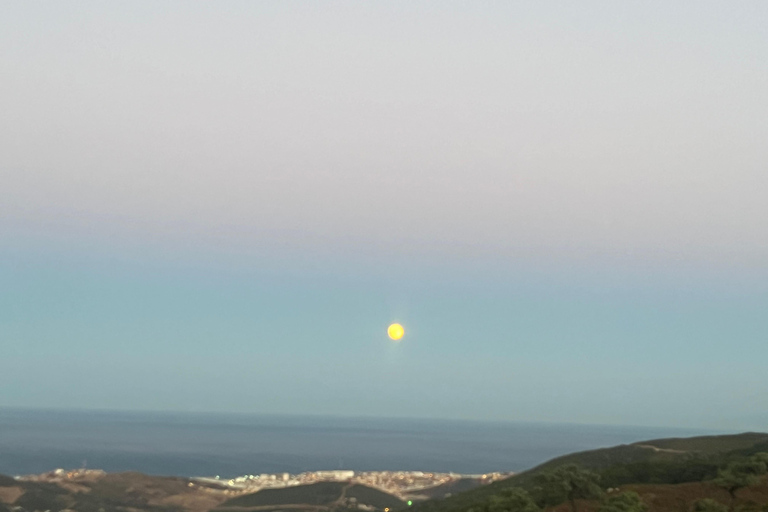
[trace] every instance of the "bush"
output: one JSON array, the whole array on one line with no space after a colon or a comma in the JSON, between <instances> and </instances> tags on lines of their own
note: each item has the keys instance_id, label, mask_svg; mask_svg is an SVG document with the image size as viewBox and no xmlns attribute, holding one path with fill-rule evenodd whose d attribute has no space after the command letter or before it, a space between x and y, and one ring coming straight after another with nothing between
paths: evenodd
<instances>
[{"instance_id":1,"label":"bush","mask_svg":"<svg viewBox=\"0 0 768 512\"><path fill-rule=\"evenodd\" d=\"M632 491L628 491L620 494L609 497L598 511L600 512L646 512L648 508L637 493Z\"/></svg>"},{"instance_id":2,"label":"bush","mask_svg":"<svg viewBox=\"0 0 768 512\"><path fill-rule=\"evenodd\" d=\"M539 512L540 508L535 503L529 494L524 490L520 488L512 488L503 490L499 495L492 496L487 507L487 512Z\"/></svg>"},{"instance_id":3,"label":"bush","mask_svg":"<svg viewBox=\"0 0 768 512\"><path fill-rule=\"evenodd\" d=\"M725 505L713 499L708 498L696 501L693 508L694 512L728 512L728 507Z\"/></svg>"}]
</instances>

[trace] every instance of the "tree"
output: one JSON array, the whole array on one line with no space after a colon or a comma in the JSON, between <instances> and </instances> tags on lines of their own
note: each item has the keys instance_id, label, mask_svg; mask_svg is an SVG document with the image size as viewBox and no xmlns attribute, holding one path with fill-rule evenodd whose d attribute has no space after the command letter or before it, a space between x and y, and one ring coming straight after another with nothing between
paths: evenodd
<instances>
[{"instance_id":1,"label":"tree","mask_svg":"<svg viewBox=\"0 0 768 512\"><path fill-rule=\"evenodd\" d=\"M609 497L598 511L600 512L646 512L648 508L637 493L632 491L629 491Z\"/></svg>"},{"instance_id":2,"label":"tree","mask_svg":"<svg viewBox=\"0 0 768 512\"><path fill-rule=\"evenodd\" d=\"M512 488L503 490L500 494L491 497L487 509L488 512L540 512L540 508L536 504L530 495L523 488L514 487Z\"/></svg>"},{"instance_id":3,"label":"tree","mask_svg":"<svg viewBox=\"0 0 768 512\"><path fill-rule=\"evenodd\" d=\"M599 485L599 475L593 472L585 470L574 464L568 464L557 468L550 472L540 474L536 478L539 493L545 505L555 505L567 500L570 505L572 512L577 512L577 499L593 499L601 497L602 491Z\"/></svg>"},{"instance_id":4,"label":"tree","mask_svg":"<svg viewBox=\"0 0 768 512\"><path fill-rule=\"evenodd\" d=\"M751 461L756 463L758 464L763 463L765 466L766 471L763 472L768 472L768 452L760 452L755 454L750 458Z\"/></svg>"},{"instance_id":5,"label":"tree","mask_svg":"<svg viewBox=\"0 0 768 512\"><path fill-rule=\"evenodd\" d=\"M727 506L713 499L707 498L696 501L693 508L694 512L727 512L728 508Z\"/></svg>"},{"instance_id":6,"label":"tree","mask_svg":"<svg viewBox=\"0 0 768 512\"><path fill-rule=\"evenodd\" d=\"M768 472L768 462L766 462L767 457L762 453L756 455L745 461L740 461L732 462L723 469L719 470L715 483L727 490L731 498L729 509L733 511L736 499L736 493L739 489L756 484L759 480L759 476Z\"/></svg>"}]
</instances>

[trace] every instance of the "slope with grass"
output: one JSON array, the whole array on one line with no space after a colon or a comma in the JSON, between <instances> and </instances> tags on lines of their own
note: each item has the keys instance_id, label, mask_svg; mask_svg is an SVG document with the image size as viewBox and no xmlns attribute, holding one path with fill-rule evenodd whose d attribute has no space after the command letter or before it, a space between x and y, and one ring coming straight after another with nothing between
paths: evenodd
<instances>
[{"instance_id":1,"label":"slope with grass","mask_svg":"<svg viewBox=\"0 0 768 512\"><path fill-rule=\"evenodd\" d=\"M72 481L51 482L18 480L0 476L0 511L5 507L19 512L73 510L80 512L124 511L129 512L203 512L209 510L227 498L216 486L203 486L183 478L151 476L131 472L107 474L93 480L76 482Z\"/></svg>"},{"instance_id":2,"label":"slope with grass","mask_svg":"<svg viewBox=\"0 0 768 512\"><path fill-rule=\"evenodd\" d=\"M637 484L622 486L612 491L608 496L630 491L638 493L642 501L647 505L649 512L688 512L693 510L696 502L706 499L711 499L725 507L729 506L730 497L724 489L710 482L694 482L682 484L669 485L663 484ZM740 512L763 512L768 511L768 479L764 478L760 483L742 490L735 505ZM579 512L598 512L602 504L600 500L583 500L578 502ZM570 512L568 504L564 503L558 506L548 509L548 512Z\"/></svg>"},{"instance_id":3,"label":"slope with grass","mask_svg":"<svg viewBox=\"0 0 768 512\"><path fill-rule=\"evenodd\" d=\"M572 464L597 472L604 487L616 487L631 484L663 484L670 485L711 480L717 475L718 469L731 460L768 450L768 433L745 433L735 435L694 437L651 440L608 448L579 452L555 458L529 470L500 481L441 500L427 501L414 505L414 512L463 512L471 508L487 504L493 497L501 494L507 489L518 487L529 490L534 489L536 477L561 466Z\"/></svg>"},{"instance_id":4,"label":"slope with grass","mask_svg":"<svg viewBox=\"0 0 768 512\"><path fill-rule=\"evenodd\" d=\"M274 489L267 489L254 493L241 496L228 500L215 509L218 512L228 511L297 509L306 510L323 510L342 509L362 505L380 510L387 508L399 508L405 505L403 501L392 495L377 489L358 484L350 484L346 482L319 482L319 483Z\"/></svg>"}]
</instances>

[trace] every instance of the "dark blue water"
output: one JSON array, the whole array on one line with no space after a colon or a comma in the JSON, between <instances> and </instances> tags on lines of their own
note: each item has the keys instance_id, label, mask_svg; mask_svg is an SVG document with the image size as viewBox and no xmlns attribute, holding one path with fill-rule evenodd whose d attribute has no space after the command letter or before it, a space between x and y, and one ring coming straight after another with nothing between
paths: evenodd
<instances>
[{"instance_id":1,"label":"dark blue water","mask_svg":"<svg viewBox=\"0 0 768 512\"><path fill-rule=\"evenodd\" d=\"M163 475L232 477L236 475L283 472L295 473L325 469L380 470L417 470L468 473L523 470L556 456L577 451L663 437L699 435L707 432L665 428L592 426L559 424L465 422L461 421L204 414L50 411L0 409L0 473L12 475L38 473L57 468L76 468L84 465L112 472L131 470Z\"/></svg>"}]
</instances>

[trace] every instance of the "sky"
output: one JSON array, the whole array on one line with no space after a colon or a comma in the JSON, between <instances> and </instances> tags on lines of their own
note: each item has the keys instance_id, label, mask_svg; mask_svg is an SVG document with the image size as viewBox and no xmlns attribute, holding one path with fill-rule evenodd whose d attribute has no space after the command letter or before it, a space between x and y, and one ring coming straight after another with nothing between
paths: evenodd
<instances>
[{"instance_id":1,"label":"sky","mask_svg":"<svg viewBox=\"0 0 768 512\"><path fill-rule=\"evenodd\" d=\"M0 406L444 418L767 430L768 423L768 112L768 4L761 1L617 2L44 2L8 1L0 10ZM386 327L397 320L407 331L400 344L387 339Z\"/></svg>"}]
</instances>

